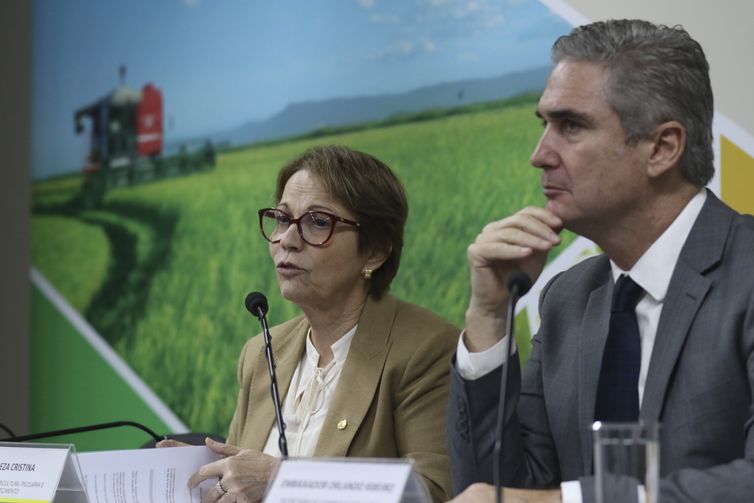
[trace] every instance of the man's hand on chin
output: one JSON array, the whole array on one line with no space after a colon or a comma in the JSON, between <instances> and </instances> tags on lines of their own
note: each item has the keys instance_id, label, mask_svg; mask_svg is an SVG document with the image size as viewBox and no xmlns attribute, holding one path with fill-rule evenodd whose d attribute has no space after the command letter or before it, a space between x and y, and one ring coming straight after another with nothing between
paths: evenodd
<instances>
[{"instance_id":1,"label":"man's hand on chin","mask_svg":"<svg viewBox=\"0 0 754 503\"><path fill-rule=\"evenodd\" d=\"M561 503L561 489L540 490L504 488L504 499L506 503ZM477 483L470 486L449 503L490 503L495 501L495 489L492 485L481 483Z\"/></svg>"}]
</instances>

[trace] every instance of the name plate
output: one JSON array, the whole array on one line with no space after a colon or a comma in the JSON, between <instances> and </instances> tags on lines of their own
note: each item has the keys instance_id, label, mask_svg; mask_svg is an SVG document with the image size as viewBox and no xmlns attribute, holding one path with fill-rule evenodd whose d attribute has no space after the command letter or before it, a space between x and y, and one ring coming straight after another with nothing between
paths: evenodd
<instances>
[{"instance_id":1,"label":"name plate","mask_svg":"<svg viewBox=\"0 0 754 503\"><path fill-rule=\"evenodd\" d=\"M5 443L0 443L0 502L17 503L49 503L55 500L59 489L66 492L65 501L87 502L75 460L75 452L71 445L56 445Z\"/></svg>"},{"instance_id":2,"label":"name plate","mask_svg":"<svg viewBox=\"0 0 754 503\"><path fill-rule=\"evenodd\" d=\"M290 459L281 462L264 500L266 502L307 503L323 502L334 503L356 503L377 502L381 503L416 502L426 502L428 498L422 484L412 472L412 462L404 460L381 460L352 458L330 459Z\"/></svg>"}]
</instances>

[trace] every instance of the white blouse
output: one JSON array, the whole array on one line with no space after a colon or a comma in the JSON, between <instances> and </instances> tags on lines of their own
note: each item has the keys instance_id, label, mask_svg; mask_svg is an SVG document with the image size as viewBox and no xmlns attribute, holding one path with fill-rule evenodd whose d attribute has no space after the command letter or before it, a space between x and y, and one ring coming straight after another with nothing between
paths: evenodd
<instances>
[{"instance_id":1,"label":"white blouse","mask_svg":"<svg viewBox=\"0 0 754 503\"><path fill-rule=\"evenodd\" d=\"M290 457L312 457L329 408L329 404L345 363L351 343L358 325L356 325L331 346L333 358L325 368L317 367L320 356L311 341L311 328L306 337L306 351L295 371L283 405L283 418L286 425L285 433ZM263 453L277 457L281 457L278 443L279 437L276 423L273 423Z\"/></svg>"}]
</instances>

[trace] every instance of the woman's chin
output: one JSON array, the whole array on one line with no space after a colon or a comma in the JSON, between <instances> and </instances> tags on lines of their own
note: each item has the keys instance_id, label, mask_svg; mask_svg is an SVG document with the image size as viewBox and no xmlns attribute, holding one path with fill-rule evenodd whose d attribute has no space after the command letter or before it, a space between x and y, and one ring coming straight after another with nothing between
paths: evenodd
<instances>
[{"instance_id":1,"label":"woman's chin","mask_svg":"<svg viewBox=\"0 0 754 503\"><path fill-rule=\"evenodd\" d=\"M281 296L286 300L293 303L298 305L305 297L304 293L300 287L292 285L286 282L282 282L279 284Z\"/></svg>"}]
</instances>

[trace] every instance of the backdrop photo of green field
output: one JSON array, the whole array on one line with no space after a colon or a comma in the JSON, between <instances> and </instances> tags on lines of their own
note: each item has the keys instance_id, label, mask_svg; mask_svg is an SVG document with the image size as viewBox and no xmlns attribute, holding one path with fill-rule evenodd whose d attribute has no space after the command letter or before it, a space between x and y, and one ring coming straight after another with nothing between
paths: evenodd
<instances>
[{"instance_id":1,"label":"backdrop photo of green field","mask_svg":"<svg viewBox=\"0 0 754 503\"><path fill-rule=\"evenodd\" d=\"M269 324L277 324L298 314L296 307L280 298L266 240L259 233L256 210L271 205L276 174L282 165L315 144L341 144L376 155L395 170L407 188L410 210L401 268L391 290L397 297L423 305L462 327L468 294L468 272L465 250L485 224L527 206L544 204L539 183L540 172L529 165L529 158L542 129L534 114L536 97L485 107L475 107L460 113L431 115L308 137L217 152L217 166L212 170L108 191L101 208L87 211L77 204L79 177L36 182L34 188L32 263L74 305L146 383L192 430L226 433L237 400L236 361L245 341L259 332L258 321L247 313L242 302L249 291L260 290L269 297Z\"/></svg>"}]
</instances>

